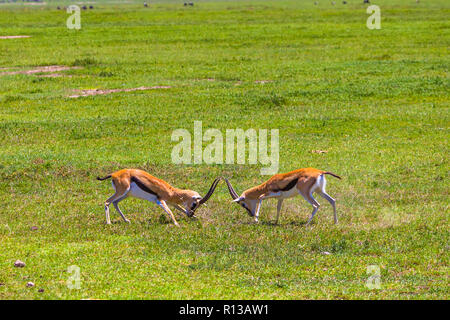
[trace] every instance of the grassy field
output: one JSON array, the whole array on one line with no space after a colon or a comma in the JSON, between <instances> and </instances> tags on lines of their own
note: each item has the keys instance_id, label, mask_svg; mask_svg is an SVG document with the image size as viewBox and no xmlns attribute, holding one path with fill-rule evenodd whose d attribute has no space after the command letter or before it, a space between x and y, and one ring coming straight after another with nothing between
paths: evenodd
<instances>
[{"instance_id":1,"label":"grassy field","mask_svg":"<svg viewBox=\"0 0 450 320\"><path fill-rule=\"evenodd\" d=\"M381 30L369 30L366 26L367 13L362 1L349 0L347 4L315 1L197 1L193 7L183 7L183 1L152 2L147 9L141 3L95 2L93 10L81 11L81 30L66 29L67 12L55 8L65 3L47 1L47 5L0 4L0 36L27 35L31 38L0 39L0 299L449 299L449 86L450 4L446 1L385 0L371 1L381 7ZM311 227L304 226L312 207L299 197L284 201L280 224L275 226L276 200L264 202L257 226L243 210L233 203L223 182L206 206L198 210L196 220L178 217L181 228L176 228L157 205L131 198L120 204L131 224L125 224L111 206L112 226L105 225L103 202L113 193L110 182L98 182L95 178L125 167L142 168L180 188L191 188L204 195L215 176L228 176L239 193L269 177L260 175L261 165L175 165L171 159L173 130L183 128L193 132L194 120L202 120L203 128L232 129L280 129L280 172L311 166L341 174L344 180L328 179L328 192L337 199L339 224L334 226L330 204L318 197L322 205ZM81 90L134 88L143 86L168 86L172 88L68 98ZM57 72L61 77L41 77L47 73L13 73L51 64L78 68ZM370 290L366 285L370 264L381 269L381 288ZM81 289L69 289L66 284L71 264L80 267ZM17 258L27 263L23 269L13 267Z\"/></svg>"}]
</instances>

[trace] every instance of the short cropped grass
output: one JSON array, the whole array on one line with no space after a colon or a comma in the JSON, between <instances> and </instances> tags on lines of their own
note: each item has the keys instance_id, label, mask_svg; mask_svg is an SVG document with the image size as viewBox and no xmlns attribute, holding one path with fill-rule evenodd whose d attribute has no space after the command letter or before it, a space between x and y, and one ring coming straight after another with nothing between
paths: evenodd
<instances>
[{"instance_id":1,"label":"short cropped grass","mask_svg":"<svg viewBox=\"0 0 450 320\"><path fill-rule=\"evenodd\" d=\"M449 233L449 83L450 7L448 1L370 1L381 7L381 30L369 30L366 26L367 12L362 0L332 3L326 1L235 1L196 1L194 7L184 7L182 1L152 1L147 9L139 2L125 4L97 2L92 10L81 10L81 31L66 29L67 12L55 8L69 3L47 1L47 5L0 4L0 35L31 35L21 39L0 39L0 73L48 65L76 66L80 68L59 72L62 77L42 77L38 74L0 75L0 299L430 299L448 299ZM260 174L261 164L176 165L171 160L173 130L182 128L193 132L194 120L202 121L204 130L215 127L225 134L225 129L280 129L280 173L309 166L341 174L342 181L329 176L327 190L337 200L339 224L334 226L330 204L319 198L322 205L311 227L304 225L312 209L301 197L285 200L280 224L275 226L276 200L264 202L258 226L237 205L233 204L223 182L206 206L197 211L197 220L177 217L181 227L177 229L158 206L141 200L127 199L120 206L132 223L124 224L111 206L113 225L105 225L103 203L113 192L110 181L100 182L94 178L127 167L142 168L180 188L191 188L204 195L215 177L227 175L239 192L269 178ZM67 97L80 90L134 88L144 86L168 86L172 88L75 98ZM68 289L68 266L80 267L81 289ZM380 289L367 288L372 264L380 268ZM12 266L17 258L27 263L23 269Z\"/></svg>"}]
</instances>

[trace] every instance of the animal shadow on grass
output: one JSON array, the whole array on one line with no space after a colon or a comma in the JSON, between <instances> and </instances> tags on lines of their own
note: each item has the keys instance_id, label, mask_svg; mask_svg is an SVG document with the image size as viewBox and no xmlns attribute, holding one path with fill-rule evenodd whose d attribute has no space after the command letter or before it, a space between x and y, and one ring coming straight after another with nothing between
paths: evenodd
<instances>
[{"instance_id":1,"label":"animal shadow on grass","mask_svg":"<svg viewBox=\"0 0 450 320\"><path fill-rule=\"evenodd\" d=\"M275 221L261 221L260 224L269 226L278 227L282 227L283 225L300 226L306 226L307 220L303 220L305 221L294 221L284 222L286 223L281 222L275 223ZM315 223L312 220L311 225Z\"/></svg>"},{"instance_id":2,"label":"animal shadow on grass","mask_svg":"<svg viewBox=\"0 0 450 320\"><path fill-rule=\"evenodd\" d=\"M137 215L135 216L129 214L127 217L130 221L130 223L125 222L121 217L113 218L111 216L111 224L114 225L122 225L126 226L131 224L143 226L167 224L174 223L168 219L163 215L156 216L156 214L154 215L149 215L141 214L144 216L138 217Z\"/></svg>"},{"instance_id":3,"label":"animal shadow on grass","mask_svg":"<svg viewBox=\"0 0 450 320\"><path fill-rule=\"evenodd\" d=\"M306 226L307 220L301 221L278 222L278 224L275 223L275 221L267 220L269 221L260 220L257 224L253 221L240 221L234 224L241 225L253 225L257 226L260 225L276 227L280 227L288 225L295 226ZM314 225L314 221L313 220L310 225Z\"/></svg>"}]
</instances>

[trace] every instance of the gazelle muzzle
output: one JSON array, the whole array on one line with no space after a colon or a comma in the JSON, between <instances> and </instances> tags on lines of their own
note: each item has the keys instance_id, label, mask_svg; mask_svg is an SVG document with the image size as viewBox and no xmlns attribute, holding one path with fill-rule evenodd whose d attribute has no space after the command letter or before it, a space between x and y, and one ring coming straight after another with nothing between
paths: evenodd
<instances>
[{"instance_id":1,"label":"gazelle muzzle","mask_svg":"<svg viewBox=\"0 0 450 320\"><path fill-rule=\"evenodd\" d=\"M237 193L234 189L231 184L228 180L227 178L224 178L226 182L229 192L233 200L239 199L239 197ZM252 218L254 215L250 209L245 205L238 202L238 204L244 208Z\"/></svg>"}]
</instances>

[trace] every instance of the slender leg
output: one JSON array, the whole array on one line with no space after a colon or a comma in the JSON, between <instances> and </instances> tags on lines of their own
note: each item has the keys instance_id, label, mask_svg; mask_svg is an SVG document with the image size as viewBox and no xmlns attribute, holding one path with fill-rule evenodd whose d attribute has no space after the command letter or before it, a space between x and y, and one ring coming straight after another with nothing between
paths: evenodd
<instances>
[{"instance_id":1,"label":"slender leg","mask_svg":"<svg viewBox=\"0 0 450 320\"><path fill-rule=\"evenodd\" d=\"M121 216L124 221L128 223L130 222L124 215L121 211L118 205L118 203L126 198L127 197L125 194L125 196L118 199L113 202L113 204L115 208Z\"/></svg>"},{"instance_id":2,"label":"slender leg","mask_svg":"<svg viewBox=\"0 0 450 320\"><path fill-rule=\"evenodd\" d=\"M338 219L336 211L335 199L334 199L330 196L324 191L320 191L322 192L318 192L321 196L327 200L333 207L334 213L334 223L336 224L338 223Z\"/></svg>"},{"instance_id":3,"label":"slender leg","mask_svg":"<svg viewBox=\"0 0 450 320\"><path fill-rule=\"evenodd\" d=\"M184 209L180 206L176 204L173 204L174 208L183 213L187 216L188 216L188 215L185 209ZM181 216L180 213L179 215Z\"/></svg>"},{"instance_id":4,"label":"slender leg","mask_svg":"<svg viewBox=\"0 0 450 320\"><path fill-rule=\"evenodd\" d=\"M158 200L157 198L156 202L159 206L163 208L172 220L176 226L180 226L179 225L176 220L173 214L170 209L167 205L165 201L163 200Z\"/></svg>"},{"instance_id":5,"label":"slender leg","mask_svg":"<svg viewBox=\"0 0 450 320\"><path fill-rule=\"evenodd\" d=\"M303 193L302 195L313 207L313 211L310 218L308 220L306 224L307 225L309 225L313 218L320 206L320 204L316 201L312 195L312 193L308 194L305 195Z\"/></svg>"},{"instance_id":6,"label":"slender leg","mask_svg":"<svg viewBox=\"0 0 450 320\"><path fill-rule=\"evenodd\" d=\"M309 225L312 220L318 209L318 207L314 205L312 205L313 207L313 211L310 218L308 220L306 224L307 225Z\"/></svg>"},{"instance_id":7,"label":"slender leg","mask_svg":"<svg viewBox=\"0 0 450 320\"><path fill-rule=\"evenodd\" d=\"M110 204L115 202L115 201L119 199L123 196L126 196L126 194L118 194L117 192L105 201L105 208L106 222L107 224L111 224L110 218L109 209Z\"/></svg>"},{"instance_id":8,"label":"slender leg","mask_svg":"<svg viewBox=\"0 0 450 320\"><path fill-rule=\"evenodd\" d=\"M259 216L259 212L261 207L262 199L260 199L257 205L255 216L255 222L258 223Z\"/></svg>"},{"instance_id":9,"label":"slender leg","mask_svg":"<svg viewBox=\"0 0 450 320\"><path fill-rule=\"evenodd\" d=\"M105 202L105 208L104 206L105 210L106 220L106 224L111 224L109 210L109 203L107 202Z\"/></svg>"},{"instance_id":10,"label":"slender leg","mask_svg":"<svg viewBox=\"0 0 450 320\"><path fill-rule=\"evenodd\" d=\"M283 201L284 200L280 198L278 201L277 206L277 213L276 220L275 224L278 224L279 217Z\"/></svg>"},{"instance_id":11,"label":"slender leg","mask_svg":"<svg viewBox=\"0 0 450 320\"><path fill-rule=\"evenodd\" d=\"M113 189L114 188L115 192L112 196L105 201L105 208L106 222L107 224L111 224L110 218L109 207L112 202L116 208L125 220L126 220L123 215L118 208L114 203L126 198L128 193L130 190L130 185L120 184L117 187L113 179L112 184Z\"/></svg>"}]
</instances>

